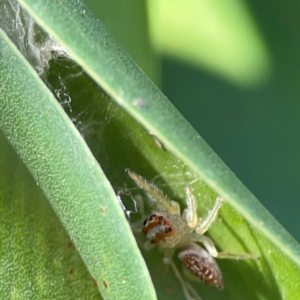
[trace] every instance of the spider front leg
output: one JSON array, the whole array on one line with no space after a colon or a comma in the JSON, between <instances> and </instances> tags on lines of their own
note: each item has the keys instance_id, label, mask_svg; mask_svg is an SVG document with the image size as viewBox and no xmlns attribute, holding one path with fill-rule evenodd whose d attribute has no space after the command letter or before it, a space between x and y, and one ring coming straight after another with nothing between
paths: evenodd
<instances>
[{"instance_id":1,"label":"spider front leg","mask_svg":"<svg viewBox=\"0 0 300 300\"><path fill-rule=\"evenodd\" d=\"M229 251L218 252L215 247L211 239L203 235L209 228L215 219L224 199L221 197L217 198L214 205L212 209L204 220L198 219L197 214L197 209L196 202L191 189L188 185L186 190L187 196L187 205L188 207L185 212L187 221L190 228L195 228L195 232L191 234L191 240L193 241L202 243L205 247L208 252L212 257L226 259L255 259L259 257L253 254L245 253L241 254L229 252Z\"/></svg>"},{"instance_id":2,"label":"spider front leg","mask_svg":"<svg viewBox=\"0 0 300 300\"><path fill-rule=\"evenodd\" d=\"M163 263L169 265L172 269L174 274L177 278L181 286L181 287L186 299L189 300L202 300L201 298L193 288L189 285L187 283L183 278L180 273L174 262L172 258L174 253L174 249L166 249L164 254Z\"/></svg>"},{"instance_id":3,"label":"spider front leg","mask_svg":"<svg viewBox=\"0 0 300 300\"><path fill-rule=\"evenodd\" d=\"M190 186L187 186L186 191L187 198L186 200L188 208L185 211L185 216L188 224L190 228L195 228L196 233L203 235L209 228L215 219L220 208L223 202L223 198L219 196L216 200L214 205L212 209L208 214L206 218L203 221L199 218L198 220L197 211L197 206L192 190Z\"/></svg>"},{"instance_id":4,"label":"spider front leg","mask_svg":"<svg viewBox=\"0 0 300 300\"><path fill-rule=\"evenodd\" d=\"M222 204L224 199L222 197L218 197L216 200L214 205L212 209L208 214L207 216L202 222L200 219L195 230L196 232L197 233L202 235L203 234L207 231L215 219L220 208Z\"/></svg>"},{"instance_id":5,"label":"spider front leg","mask_svg":"<svg viewBox=\"0 0 300 300\"><path fill-rule=\"evenodd\" d=\"M186 189L186 197L187 209L185 209L184 214L189 227L191 228L195 228L199 222L197 214L197 206L192 190L190 186L187 186Z\"/></svg>"},{"instance_id":6,"label":"spider front leg","mask_svg":"<svg viewBox=\"0 0 300 300\"><path fill-rule=\"evenodd\" d=\"M136 185L144 191L147 195L152 205L155 209L155 210L162 211L166 211L172 214L180 215L180 207L178 203L169 199L164 194L160 189L153 184L148 182L141 176L134 172L129 169L126 170L131 179L136 183Z\"/></svg>"}]
</instances>

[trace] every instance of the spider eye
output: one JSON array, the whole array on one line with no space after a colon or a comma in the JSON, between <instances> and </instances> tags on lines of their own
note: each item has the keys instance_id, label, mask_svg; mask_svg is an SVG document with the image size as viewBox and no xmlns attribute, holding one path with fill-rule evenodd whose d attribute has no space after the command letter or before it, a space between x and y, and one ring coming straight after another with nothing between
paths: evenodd
<instances>
[{"instance_id":1,"label":"spider eye","mask_svg":"<svg viewBox=\"0 0 300 300\"><path fill-rule=\"evenodd\" d=\"M153 214L149 217L149 221L153 221L153 220L156 216L157 215Z\"/></svg>"},{"instance_id":2,"label":"spider eye","mask_svg":"<svg viewBox=\"0 0 300 300\"><path fill-rule=\"evenodd\" d=\"M165 228L166 233L169 233L173 231L172 227L166 227L166 230Z\"/></svg>"}]
</instances>

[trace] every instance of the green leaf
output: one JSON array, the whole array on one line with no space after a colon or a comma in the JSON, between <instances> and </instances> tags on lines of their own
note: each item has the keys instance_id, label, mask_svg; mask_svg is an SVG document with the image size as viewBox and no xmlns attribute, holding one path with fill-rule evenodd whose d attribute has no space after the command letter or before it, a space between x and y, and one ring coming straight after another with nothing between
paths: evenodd
<instances>
[{"instance_id":1,"label":"green leaf","mask_svg":"<svg viewBox=\"0 0 300 300\"><path fill-rule=\"evenodd\" d=\"M98 119L101 138L97 157L115 187L124 187L124 181L134 187L123 172L127 166L150 180L159 178L158 185L162 187L169 196L184 203L184 186L191 184L198 201L199 213L204 215L212 206L216 195L223 195L227 203L221 208L220 216L213 225L209 233L220 249L225 249L236 252L249 252L261 255L258 261L220 261L225 280L226 290L223 294L201 285L194 285L201 295L212 298L218 296L234 299L295 299L299 296L298 281L300 270L299 256L300 252L299 246L272 217L175 109L155 86L117 45L101 25L82 4L76 1L67 1L49 0L42 3L32 0L20 0L42 27L59 41L92 78L109 94L116 103L110 102L108 98L98 96L88 121L97 120L97 113L103 118ZM182 294L177 281L169 270L162 273L163 266L157 252L145 254L158 295L161 299L170 297L182 299ZM95 147L95 135L90 138L90 148Z\"/></svg>"},{"instance_id":2,"label":"green leaf","mask_svg":"<svg viewBox=\"0 0 300 300\"><path fill-rule=\"evenodd\" d=\"M104 298L123 299L133 298L151 299L155 298L149 276L132 235L126 219L113 190L82 138L53 96L47 89L35 72L19 53L2 31L0 31L0 79L2 91L0 97L0 128L27 166L36 181L42 189L62 223L65 227L92 276L96 282L101 293ZM21 294L24 286L16 291ZM42 283L44 278L38 278ZM22 263L16 259L17 264ZM18 294L13 297L18 298Z\"/></svg>"},{"instance_id":3,"label":"green leaf","mask_svg":"<svg viewBox=\"0 0 300 300\"><path fill-rule=\"evenodd\" d=\"M104 25L109 33L113 35L116 40L141 68L154 82L159 82L160 72L158 61L151 48L149 33L149 26L147 22L148 17L147 14L147 6L145 1L133 0L124 2L123 0L102 0L98 1L90 0L86 0L85 3L101 21Z\"/></svg>"},{"instance_id":4,"label":"green leaf","mask_svg":"<svg viewBox=\"0 0 300 300\"><path fill-rule=\"evenodd\" d=\"M98 299L102 299L96 285L66 232L54 212L46 198L0 130L0 147L1 151L0 164L0 234L1 238L0 249L0 295L1 299Z\"/></svg>"}]
</instances>

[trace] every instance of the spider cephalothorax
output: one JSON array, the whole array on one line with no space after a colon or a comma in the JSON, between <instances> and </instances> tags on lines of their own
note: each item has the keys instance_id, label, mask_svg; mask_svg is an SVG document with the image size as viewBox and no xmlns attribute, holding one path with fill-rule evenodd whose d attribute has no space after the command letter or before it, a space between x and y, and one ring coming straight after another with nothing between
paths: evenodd
<instances>
[{"instance_id":1,"label":"spider cephalothorax","mask_svg":"<svg viewBox=\"0 0 300 300\"><path fill-rule=\"evenodd\" d=\"M165 212L156 212L144 221L144 225L142 231L146 235L150 242L162 248L172 248L177 247L181 244L185 244L189 239L189 227L179 218L175 215L170 214Z\"/></svg>"},{"instance_id":2,"label":"spider cephalothorax","mask_svg":"<svg viewBox=\"0 0 300 300\"><path fill-rule=\"evenodd\" d=\"M224 286L222 274L216 262L213 257L219 258L240 259L257 258L256 256L248 253L241 254L231 253L226 251L222 252L217 251L211 239L204 235L216 217L224 199L218 196L212 209L204 220L197 217L197 206L191 188L187 186L186 191L187 199L186 197L187 207L181 216L180 207L178 203L167 198L160 189L148 182L139 175L128 169L127 171L129 175L139 187L143 189L148 196L153 208L152 214L144 221L142 231L147 237L150 243L156 245L165 251L164 262L171 265L181 285L187 300L193 299L192 294L195 298L195 293L190 286L185 283L172 260L175 249L179 249L178 257L182 262L194 275L207 284L222 289ZM200 247L197 243L201 243L205 248Z\"/></svg>"},{"instance_id":3,"label":"spider cephalothorax","mask_svg":"<svg viewBox=\"0 0 300 300\"><path fill-rule=\"evenodd\" d=\"M153 243L159 246L165 244L168 239L172 239L172 238L176 233L176 231L173 225L164 215L158 214L152 214L149 218L144 221L144 226L142 230L144 234L146 234L151 243Z\"/></svg>"}]
</instances>

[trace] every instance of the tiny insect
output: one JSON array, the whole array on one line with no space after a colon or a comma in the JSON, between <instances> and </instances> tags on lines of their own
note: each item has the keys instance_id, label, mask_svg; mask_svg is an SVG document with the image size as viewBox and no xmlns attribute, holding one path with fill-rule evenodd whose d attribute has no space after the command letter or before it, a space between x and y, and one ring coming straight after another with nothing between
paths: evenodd
<instances>
[{"instance_id":1,"label":"tiny insect","mask_svg":"<svg viewBox=\"0 0 300 300\"><path fill-rule=\"evenodd\" d=\"M217 198L213 207L204 220L198 218L196 202L190 186L186 186L186 199L187 207L181 216L180 207L178 203L167 198L160 189L153 184L146 181L143 177L128 169L127 170L128 174L136 184L140 188L145 191L154 209L149 217L144 220L143 224L137 224L142 227L142 232L147 236L148 242L143 246L147 249L151 249L151 245L156 245L164 251L164 257L163 262L170 265L174 272L180 283L184 294L187 300L197 299L201 299L193 288L185 282L172 259L175 249L179 249L178 257L186 268L194 275L206 284L213 286L221 290L224 286L222 274L214 258L237 259L255 259L258 257L249 253L238 254L225 251L221 252L217 251L211 239L204 235L216 218L218 212L223 202L222 196ZM197 243L202 243L202 247Z\"/></svg>"}]
</instances>

